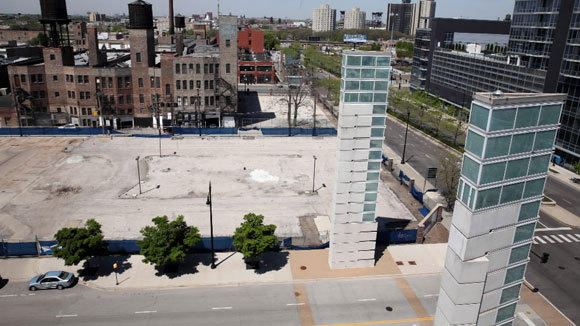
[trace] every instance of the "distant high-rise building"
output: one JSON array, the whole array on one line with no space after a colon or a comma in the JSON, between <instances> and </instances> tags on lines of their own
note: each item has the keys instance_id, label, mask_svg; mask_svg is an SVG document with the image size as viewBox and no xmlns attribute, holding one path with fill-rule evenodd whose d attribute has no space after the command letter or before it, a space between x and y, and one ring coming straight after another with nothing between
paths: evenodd
<instances>
[{"instance_id":1,"label":"distant high-rise building","mask_svg":"<svg viewBox=\"0 0 580 326\"><path fill-rule=\"evenodd\" d=\"M366 14L363 10L361 12L359 8L354 8L345 12L344 25L344 29L365 29Z\"/></svg>"},{"instance_id":2,"label":"distant high-rise building","mask_svg":"<svg viewBox=\"0 0 580 326\"><path fill-rule=\"evenodd\" d=\"M431 20L435 15L436 2L432 0L421 0L412 4L410 0L403 0L402 3L398 4L389 3L387 9L387 29L390 30L392 29L408 35L415 35L417 28L430 28L430 24Z\"/></svg>"},{"instance_id":3,"label":"distant high-rise building","mask_svg":"<svg viewBox=\"0 0 580 326\"><path fill-rule=\"evenodd\" d=\"M329 5L325 4L320 7L313 10L312 29L314 32L327 31L336 29L336 9L331 9Z\"/></svg>"},{"instance_id":4,"label":"distant high-rise building","mask_svg":"<svg viewBox=\"0 0 580 326\"><path fill-rule=\"evenodd\" d=\"M92 22L104 21L106 18L105 14L101 14L97 12L90 12L88 13L89 21Z\"/></svg>"}]
</instances>

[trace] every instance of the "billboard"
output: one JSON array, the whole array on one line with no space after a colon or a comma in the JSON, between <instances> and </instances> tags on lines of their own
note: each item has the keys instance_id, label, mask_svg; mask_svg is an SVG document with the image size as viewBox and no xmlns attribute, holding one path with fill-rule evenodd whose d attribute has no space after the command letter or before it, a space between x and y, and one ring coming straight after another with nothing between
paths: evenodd
<instances>
[{"instance_id":1,"label":"billboard","mask_svg":"<svg viewBox=\"0 0 580 326\"><path fill-rule=\"evenodd\" d=\"M366 43L367 39L367 36L362 34L344 34L343 39L344 42L347 43Z\"/></svg>"}]
</instances>

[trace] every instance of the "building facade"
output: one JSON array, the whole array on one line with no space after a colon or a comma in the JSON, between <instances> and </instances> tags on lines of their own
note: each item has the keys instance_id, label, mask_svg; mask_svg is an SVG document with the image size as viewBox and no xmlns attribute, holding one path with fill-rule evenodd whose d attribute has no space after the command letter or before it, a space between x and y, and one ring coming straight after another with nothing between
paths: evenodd
<instances>
[{"instance_id":1,"label":"building facade","mask_svg":"<svg viewBox=\"0 0 580 326\"><path fill-rule=\"evenodd\" d=\"M377 231L376 208L382 156L382 144L384 139L385 123L390 72L390 57L384 53L374 52L353 51L343 54L342 67L340 112L339 116L336 179L336 187L334 195L334 209L331 224L329 263L331 268L357 268L374 266L375 248Z\"/></svg>"},{"instance_id":2,"label":"building facade","mask_svg":"<svg viewBox=\"0 0 580 326\"><path fill-rule=\"evenodd\" d=\"M539 211L562 106L566 94L522 93L506 94L497 92L475 94L472 106L456 201L451 224L447 251L436 313L435 325L511 325L523 280Z\"/></svg>"},{"instance_id":3,"label":"building facade","mask_svg":"<svg viewBox=\"0 0 580 326\"><path fill-rule=\"evenodd\" d=\"M421 0L415 3L411 3L411 0L402 0L402 4L390 3L387 6L387 30L394 30L409 35L415 35L418 28L430 28L431 20L435 17L436 2L431 0Z\"/></svg>"},{"instance_id":4,"label":"building facade","mask_svg":"<svg viewBox=\"0 0 580 326\"><path fill-rule=\"evenodd\" d=\"M360 11L360 8L355 8L348 10L345 12L344 21L344 29L364 29L366 26L366 14L364 11Z\"/></svg>"},{"instance_id":5,"label":"building facade","mask_svg":"<svg viewBox=\"0 0 580 326\"><path fill-rule=\"evenodd\" d=\"M331 9L329 5L325 4L319 8L315 8L313 11L312 26L312 30L315 32L328 31L336 29L336 9Z\"/></svg>"}]
</instances>

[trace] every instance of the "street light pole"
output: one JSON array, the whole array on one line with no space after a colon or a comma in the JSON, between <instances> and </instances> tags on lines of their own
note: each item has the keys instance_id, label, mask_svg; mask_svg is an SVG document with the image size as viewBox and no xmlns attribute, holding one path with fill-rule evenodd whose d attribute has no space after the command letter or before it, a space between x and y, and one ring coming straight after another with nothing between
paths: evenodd
<instances>
[{"instance_id":1,"label":"street light pole","mask_svg":"<svg viewBox=\"0 0 580 326\"><path fill-rule=\"evenodd\" d=\"M197 125L200 137L202 136L201 127L201 119L200 104L201 106L200 99L200 92L198 87L197 92L196 103L197 121Z\"/></svg>"},{"instance_id":2,"label":"street light pole","mask_svg":"<svg viewBox=\"0 0 580 326\"><path fill-rule=\"evenodd\" d=\"M401 160L401 164L405 164L406 145L407 141L408 130L410 115L410 111L408 111L407 114L406 130L405 131L404 145L403 152Z\"/></svg>"},{"instance_id":3,"label":"street light pole","mask_svg":"<svg viewBox=\"0 0 580 326\"><path fill-rule=\"evenodd\" d=\"M140 169L139 162L140 156L137 156L136 159L137 164L138 180L139 190L139 194L143 194L142 193L140 178Z\"/></svg>"},{"instance_id":4,"label":"street light pole","mask_svg":"<svg viewBox=\"0 0 580 326\"><path fill-rule=\"evenodd\" d=\"M211 184L211 180L209 183L209 191L206 202L206 205L209 205L210 213L210 228L211 248L211 269L215 269L216 268L215 261L214 240L213 231L213 226L212 205L212 201Z\"/></svg>"},{"instance_id":5,"label":"street light pole","mask_svg":"<svg viewBox=\"0 0 580 326\"><path fill-rule=\"evenodd\" d=\"M312 188L312 192L314 195L315 191L315 179L316 163L317 157L315 156L313 156L314 161L313 162L313 171Z\"/></svg>"}]
</instances>

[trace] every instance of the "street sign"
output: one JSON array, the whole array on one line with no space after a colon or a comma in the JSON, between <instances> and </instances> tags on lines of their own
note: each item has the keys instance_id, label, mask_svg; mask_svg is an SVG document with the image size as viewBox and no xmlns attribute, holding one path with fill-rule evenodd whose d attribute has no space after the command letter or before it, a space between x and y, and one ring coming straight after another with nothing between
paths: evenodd
<instances>
[{"instance_id":1,"label":"street sign","mask_svg":"<svg viewBox=\"0 0 580 326\"><path fill-rule=\"evenodd\" d=\"M343 37L343 42L348 43L366 43L367 41L367 35L359 34L344 34Z\"/></svg>"},{"instance_id":2,"label":"street sign","mask_svg":"<svg viewBox=\"0 0 580 326\"><path fill-rule=\"evenodd\" d=\"M437 168L428 168L427 177L428 178L432 178L430 179L436 178L437 174Z\"/></svg>"}]
</instances>

